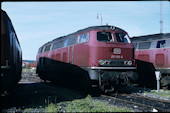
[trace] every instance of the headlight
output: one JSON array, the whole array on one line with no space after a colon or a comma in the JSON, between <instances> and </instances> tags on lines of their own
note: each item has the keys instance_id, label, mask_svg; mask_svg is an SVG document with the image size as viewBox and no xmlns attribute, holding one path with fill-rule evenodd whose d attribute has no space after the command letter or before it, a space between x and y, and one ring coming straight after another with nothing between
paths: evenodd
<instances>
[{"instance_id":1,"label":"headlight","mask_svg":"<svg viewBox=\"0 0 170 113\"><path fill-rule=\"evenodd\" d=\"M108 60L99 60L99 63L100 65L109 64L112 62Z\"/></svg>"},{"instance_id":2,"label":"headlight","mask_svg":"<svg viewBox=\"0 0 170 113\"><path fill-rule=\"evenodd\" d=\"M102 65L106 64L105 63L105 61L103 60L99 60L99 64Z\"/></svg>"},{"instance_id":3,"label":"headlight","mask_svg":"<svg viewBox=\"0 0 170 113\"><path fill-rule=\"evenodd\" d=\"M132 61L124 61L124 64L127 65L131 66L132 65Z\"/></svg>"},{"instance_id":4,"label":"headlight","mask_svg":"<svg viewBox=\"0 0 170 113\"><path fill-rule=\"evenodd\" d=\"M127 65L128 61L124 61L124 64Z\"/></svg>"},{"instance_id":5,"label":"headlight","mask_svg":"<svg viewBox=\"0 0 170 113\"><path fill-rule=\"evenodd\" d=\"M105 64L110 64L112 62L108 60L107 61L106 59Z\"/></svg>"},{"instance_id":6,"label":"headlight","mask_svg":"<svg viewBox=\"0 0 170 113\"><path fill-rule=\"evenodd\" d=\"M128 64L130 67L132 65L132 61L128 61L127 65Z\"/></svg>"}]
</instances>

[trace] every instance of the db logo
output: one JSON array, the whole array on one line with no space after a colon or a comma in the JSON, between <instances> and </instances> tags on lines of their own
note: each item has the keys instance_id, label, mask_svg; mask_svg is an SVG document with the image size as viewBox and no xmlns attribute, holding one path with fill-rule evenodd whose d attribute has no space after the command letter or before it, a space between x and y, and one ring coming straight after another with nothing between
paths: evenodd
<instances>
[{"instance_id":1,"label":"db logo","mask_svg":"<svg viewBox=\"0 0 170 113\"><path fill-rule=\"evenodd\" d=\"M114 48L113 51L114 54L121 54L121 49L119 48Z\"/></svg>"}]
</instances>

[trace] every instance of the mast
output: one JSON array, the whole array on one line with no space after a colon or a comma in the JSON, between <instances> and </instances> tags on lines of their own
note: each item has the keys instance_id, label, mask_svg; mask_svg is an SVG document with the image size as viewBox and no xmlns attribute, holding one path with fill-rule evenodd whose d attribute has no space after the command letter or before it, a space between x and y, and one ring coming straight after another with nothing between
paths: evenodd
<instances>
[{"instance_id":1,"label":"mast","mask_svg":"<svg viewBox=\"0 0 170 113\"><path fill-rule=\"evenodd\" d=\"M160 33L163 33L163 27L162 14L162 0L160 2Z\"/></svg>"}]
</instances>

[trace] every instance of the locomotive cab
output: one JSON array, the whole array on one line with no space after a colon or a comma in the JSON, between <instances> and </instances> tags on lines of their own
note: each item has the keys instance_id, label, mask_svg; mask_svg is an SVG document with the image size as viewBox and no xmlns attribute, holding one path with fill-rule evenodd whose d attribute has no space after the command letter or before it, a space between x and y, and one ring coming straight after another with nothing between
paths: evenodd
<instances>
[{"instance_id":1,"label":"locomotive cab","mask_svg":"<svg viewBox=\"0 0 170 113\"><path fill-rule=\"evenodd\" d=\"M102 91L108 92L113 91L116 86L125 85L130 85L130 83L135 83L138 79L138 75L136 71L136 67L134 57L134 49L132 44L128 35L125 31L107 30L98 30L100 31L95 31L96 33L95 40L93 39L93 45L88 44L91 47L89 47L92 52L90 54L91 58L89 59L91 60L89 69L88 70L90 76L93 81L97 80L99 84L98 85L100 86L93 85L91 86L100 87ZM95 37L90 37L93 38L94 38Z\"/></svg>"}]
</instances>

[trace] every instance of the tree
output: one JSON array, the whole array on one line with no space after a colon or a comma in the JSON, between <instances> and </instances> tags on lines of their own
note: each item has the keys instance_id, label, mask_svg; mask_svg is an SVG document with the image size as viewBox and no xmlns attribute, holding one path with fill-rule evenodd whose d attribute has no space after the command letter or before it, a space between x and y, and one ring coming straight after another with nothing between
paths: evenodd
<instances>
[{"instance_id":1,"label":"tree","mask_svg":"<svg viewBox=\"0 0 170 113\"><path fill-rule=\"evenodd\" d=\"M29 63L27 69L30 69L31 68L30 65Z\"/></svg>"}]
</instances>

